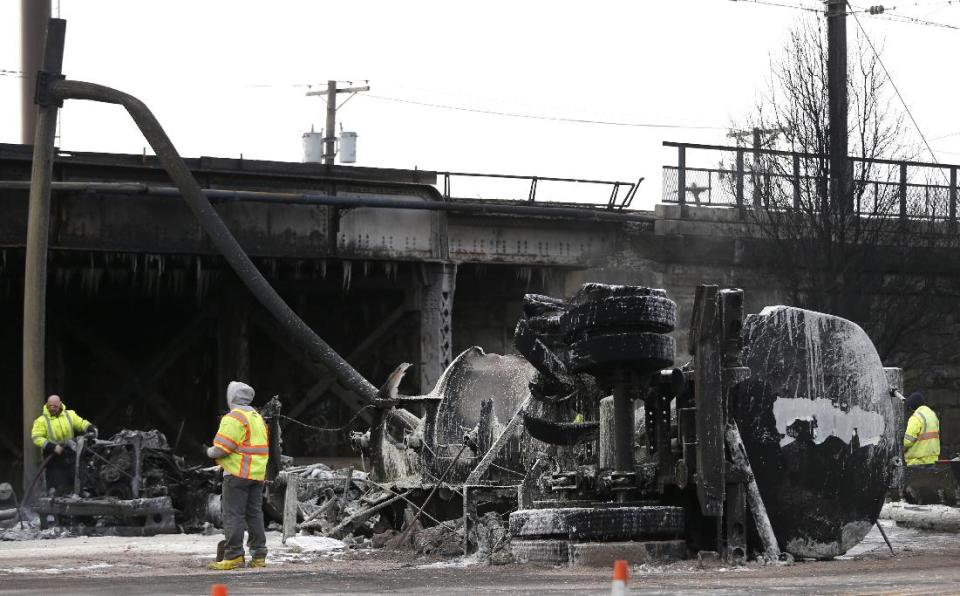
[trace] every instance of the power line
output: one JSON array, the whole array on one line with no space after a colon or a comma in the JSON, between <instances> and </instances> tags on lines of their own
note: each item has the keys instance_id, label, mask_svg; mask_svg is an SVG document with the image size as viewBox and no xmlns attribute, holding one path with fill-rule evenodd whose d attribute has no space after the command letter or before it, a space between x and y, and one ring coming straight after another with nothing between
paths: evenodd
<instances>
[{"instance_id":1,"label":"power line","mask_svg":"<svg viewBox=\"0 0 960 596\"><path fill-rule=\"evenodd\" d=\"M850 10L844 13L850 15L857 13L869 14L874 18L907 24L911 24L958 30L960 27L926 20L920 18L897 14L887 14L888 11L894 10L898 7L860 7L846 3ZM784 8L814 13L820 17L824 10L802 5L788 4L766 0L732 0L740 2ZM877 8L881 8L883 12L876 12ZM951 0L955 2L960 2L960 0Z\"/></svg>"},{"instance_id":2,"label":"power line","mask_svg":"<svg viewBox=\"0 0 960 596\"><path fill-rule=\"evenodd\" d=\"M382 100L434 108L519 118L589 124L644 128L681 129L728 130L727 126L722 127L718 126L671 124L643 123L620 122L614 121L585 119L516 113L431 103L407 99L383 96L372 94L362 94L366 97Z\"/></svg>"},{"instance_id":3,"label":"power line","mask_svg":"<svg viewBox=\"0 0 960 596\"><path fill-rule=\"evenodd\" d=\"M919 126L910 109L891 76L880 55L877 51L873 43L862 24L858 16L854 14L854 18L859 28L878 61L886 76L902 104L906 112L924 143L934 162L939 165L939 162L934 152ZM946 178L946 173L941 171Z\"/></svg>"},{"instance_id":4,"label":"power line","mask_svg":"<svg viewBox=\"0 0 960 596\"><path fill-rule=\"evenodd\" d=\"M792 9L817 13L822 13L821 9L792 4L787 4L765 0L732 0L734 1L747 2L755 4L769 6Z\"/></svg>"},{"instance_id":5,"label":"power line","mask_svg":"<svg viewBox=\"0 0 960 596\"><path fill-rule=\"evenodd\" d=\"M960 27L952 25L930 21L906 15L894 14L882 14L878 15L873 15L875 18L897 22L935 27L956 30L960 29ZM862 12L869 12L867 11L859 11Z\"/></svg>"},{"instance_id":6,"label":"power line","mask_svg":"<svg viewBox=\"0 0 960 596\"><path fill-rule=\"evenodd\" d=\"M937 141L946 138L958 135L960 135L960 131L957 131L950 133L930 139L932 140L930 141Z\"/></svg>"}]
</instances>

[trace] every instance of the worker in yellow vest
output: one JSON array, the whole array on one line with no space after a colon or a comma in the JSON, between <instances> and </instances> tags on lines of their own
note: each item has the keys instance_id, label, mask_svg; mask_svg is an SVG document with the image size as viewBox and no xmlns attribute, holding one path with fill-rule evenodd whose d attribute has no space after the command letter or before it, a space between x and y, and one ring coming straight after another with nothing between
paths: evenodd
<instances>
[{"instance_id":1,"label":"worker in yellow vest","mask_svg":"<svg viewBox=\"0 0 960 596\"><path fill-rule=\"evenodd\" d=\"M244 566L244 530L249 534L248 545L251 557L248 567L265 567L267 551L262 509L262 498L269 451L267 426L259 413L250 405L255 395L253 388L241 382L233 381L227 386L226 399L230 411L222 417L218 430L211 447L205 447L205 453L223 469L221 504L225 542L223 559L209 564L211 570L233 570Z\"/></svg>"},{"instance_id":2,"label":"worker in yellow vest","mask_svg":"<svg viewBox=\"0 0 960 596\"><path fill-rule=\"evenodd\" d=\"M938 460L940 455L940 436L939 421L934 411L925 405L922 393L914 391L905 402L904 413L910 415L903 441L905 461L906 465L932 464Z\"/></svg>"},{"instance_id":3,"label":"worker in yellow vest","mask_svg":"<svg viewBox=\"0 0 960 596\"><path fill-rule=\"evenodd\" d=\"M64 405L59 395L50 395L47 399L41 415L34 421L31 435L33 443L40 448L47 461L45 468L45 478L48 493L59 496L70 493L74 486L74 473L76 444L75 439L82 434L89 439L97 438L97 430L95 426Z\"/></svg>"}]
</instances>

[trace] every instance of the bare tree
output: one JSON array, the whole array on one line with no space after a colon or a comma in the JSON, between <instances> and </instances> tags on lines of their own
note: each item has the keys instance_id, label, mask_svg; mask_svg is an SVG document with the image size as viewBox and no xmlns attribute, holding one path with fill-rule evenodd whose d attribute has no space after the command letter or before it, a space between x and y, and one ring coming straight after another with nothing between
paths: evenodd
<instances>
[{"instance_id":1,"label":"bare tree","mask_svg":"<svg viewBox=\"0 0 960 596\"><path fill-rule=\"evenodd\" d=\"M853 46L848 76L850 160L848 168L852 178L841 192L840 201L832 201L829 191L829 136L825 21L821 19L803 22L792 30L782 59L773 63L767 90L747 124L753 127L780 131L779 152L764 152L750 165L747 183L753 188L756 205L749 216L760 234L766 260L793 304L841 316L857 322L868 331L885 361L911 366L918 364L912 340L938 324L941 302L957 296L955 258L948 249L956 248L956 236L946 223L949 190L944 170L909 165L905 171L897 161L915 158L905 121L877 56L859 40ZM902 186L901 170L913 176L908 186Z\"/></svg>"}]
</instances>

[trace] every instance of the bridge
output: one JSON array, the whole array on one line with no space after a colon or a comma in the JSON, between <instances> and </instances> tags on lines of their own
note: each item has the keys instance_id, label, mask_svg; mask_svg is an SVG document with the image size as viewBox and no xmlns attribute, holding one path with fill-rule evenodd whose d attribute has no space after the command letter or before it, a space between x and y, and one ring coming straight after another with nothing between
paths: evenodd
<instances>
[{"instance_id":1,"label":"bridge","mask_svg":"<svg viewBox=\"0 0 960 596\"><path fill-rule=\"evenodd\" d=\"M690 146L677 145L679 165L664 168L666 200L650 212L632 208L631 200L639 183L365 168L204 157L187 161L197 180L245 251L294 310L373 384L380 384L395 365L408 360L416 365L400 390L409 394L429 390L454 355L473 344L497 353L512 353L512 334L524 292L569 295L586 281L665 287L679 304L681 321L688 321L696 284L711 283L746 289L746 313L783 300L742 215L766 178L733 147L733 168L696 169L683 163ZM152 156L60 152L55 161L48 291L48 388L109 433L125 426L155 427L174 437L181 430L186 450L204 436L220 407L224 383L235 378L249 379L261 396L280 394L289 415L323 428L336 428L367 417L358 398L329 371L306 357L259 307L207 239ZM0 144L0 302L8 315L0 324L0 388L7 396L20 396L23 263L31 147ZM289 426L284 437L292 452L328 456L350 455L342 436ZM18 442L19 398L0 401L0 445L14 461L21 452ZM948 201L933 214L948 221L955 215L956 184L928 191ZM476 180L492 182L498 190L481 193L459 191ZM685 353L686 329L677 329L678 359ZM894 196L914 197L915 190L899 182ZM953 404L956 415L946 412L945 428L960 417L960 406ZM945 363L944 385L960 375ZM674 179L687 191L668 196ZM769 169L770 186L781 183ZM708 191L689 190L694 182Z\"/></svg>"}]
</instances>

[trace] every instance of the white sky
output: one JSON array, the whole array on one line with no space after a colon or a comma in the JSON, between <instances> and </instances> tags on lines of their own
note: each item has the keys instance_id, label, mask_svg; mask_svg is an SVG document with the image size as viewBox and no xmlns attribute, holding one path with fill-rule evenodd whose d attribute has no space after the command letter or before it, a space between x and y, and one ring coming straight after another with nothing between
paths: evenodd
<instances>
[{"instance_id":1,"label":"white sky","mask_svg":"<svg viewBox=\"0 0 960 596\"><path fill-rule=\"evenodd\" d=\"M747 115L768 74L770 57L779 55L792 21L813 16L805 11L731 0L537 1L387 1L53 0L67 24L64 72L70 78L108 85L133 94L151 107L184 157L212 156L301 161L303 131L324 126L324 100L305 96L306 84L325 85L326 79L370 80L370 95L467 108L553 117L646 123L725 127ZM429 107L357 95L337 115L344 128L359 133L357 165L633 181L646 176L636 202L647 209L659 199L662 164L673 163L674 153L660 146L663 140L732 144L723 130L665 129L535 120ZM883 59L941 162L960 162L960 134L933 140L960 130L957 76L960 30L908 24L859 15L874 41L884 43ZM61 146L64 150L139 153L147 143L119 107L71 101L62 109ZM20 79L1 71L19 71L19 0L0 0L0 114L0 142L20 142ZM941 0L892 1L898 13L960 27L960 3ZM820 9L816 0L768 0ZM848 17L850 36L858 26Z\"/></svg>"}]
</instances>

